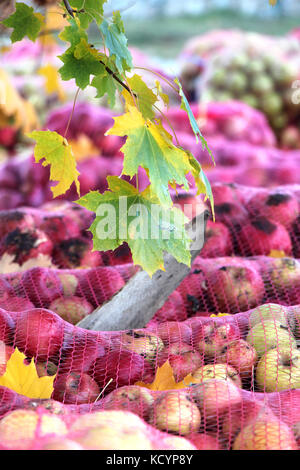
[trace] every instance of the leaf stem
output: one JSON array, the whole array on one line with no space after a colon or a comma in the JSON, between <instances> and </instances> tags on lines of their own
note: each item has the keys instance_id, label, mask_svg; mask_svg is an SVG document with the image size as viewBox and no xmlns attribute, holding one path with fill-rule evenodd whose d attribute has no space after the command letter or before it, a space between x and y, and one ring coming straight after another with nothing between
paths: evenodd
<instances>
[{"instance_id":1,"label":"leaf stem","mask_svg":"<svg viewBox=\"0 0 300 470\"><path fill-rule=\"evenodd\" d=\"M141 67L137 66L132 68L137 69L144 70L150 72L155 75L156 75L162 79L177 93L179 92L179 89L178 89L166 78L161 74L160 73L153 70L149 69L145 67Z\"/></svg>"},{"instance_id":2,"label":"leaf stem","mask_svg":"<svg viewBox=\"0 0 300 470\"><path fill-rule=\"evenodd\" d=\"M80 89L81 88L78 88L74 99L73 106L68 122L66 128L64 135L64 137L65 139L69 128L70 123L73 116L76 102Z\"/></svg>"},{"instance_id":3,"label":"leaf stem","mask_svg":"<svg viewBox=\"0 0 300 470\"><path fill-rule=\"evenodd\" d=\"M180 146L180 144L177 137L176 133L173 126L172 125L169 119L157 106L153 104L153 107L157 110L162 114L163 118L165 118L174 135L177 145L178 146Z\"/></svg>"}]
</instances>

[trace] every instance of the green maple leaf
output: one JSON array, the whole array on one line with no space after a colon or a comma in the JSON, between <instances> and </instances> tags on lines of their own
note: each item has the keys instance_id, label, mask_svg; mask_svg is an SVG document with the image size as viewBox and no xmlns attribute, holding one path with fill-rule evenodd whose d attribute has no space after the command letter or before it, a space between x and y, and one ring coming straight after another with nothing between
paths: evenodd
<instances>
[{"instance_id":1,"label":"green maple leaf","mask_svg":"<svg viewBox=\"0 0 300 470\"><path fill-rule=\"evenodd\" d=\"M70 18L69 17L69 21L70 25L65 27L63 31L59 34L59 38L63 41L69 42L72 48L75 48L80 42L83 39L87 41L88 39L87 33L84 30L84 29L79 26L78 22L76 22L76 19Z\"/></svg>"},{"instance_id":2,"label":"green maple leaf","mask_svg":"<svg viewBox=\"0 0 300 470\"><path fill-rule=\"evenodd\" d=\"M86 30L90 24L94 19L99 26L103 19L103 6L106 0L69 0L70 6L78 11L85 10L82 12L76 13L76 15L80 21L81 26Z\"/></svg>"},{"instance_id":3,"label":"green maple leaf","mask_svg":"<svg viewBox=\"0 0 300 470\"><path fill-rule=\"evenodd\" d=\"M78 177L79 173L76 168L76 161L71 148L66 139L54 131L34 131L27 134L28 137L33 139L37 142L34 151L35 161L38 162L43 159L42 164L44 166L50 165L50 180L59 182L58 184L51 188L54 197L64 194L70 187L74 181L79 195L80 194Z\"/></svg>"},{"instance_id":4,"label":"green maple leaf","mask_svg":"<svg viewBox=\"0 0 300 470\"><path fill-rule=\"evenodd\" d=\"M145 83L139 75L136 74L126 80L135 95L135 98L126 90L123 91L123 95L125 98L127 106L134 106L136 102L140 112L145 119L152 119L156 116L153 110L153 106L157 100L157 97L152 91Z\"/></svg>"},{"instance_id":5,"label":"green maple leaf","mask_svg":"<svg viewBox=\"0 0 300 470\"><path fill-rule=\"evenodd\" d=\"M36 39L41 29L44 19L43 15L39 13L35 13L33 8L23 3L16 3L16 11L2 22L5 26L14 29L11 35L11 40L13 43L22 40L26 36L34 42Z\"/></svg>"},{"instance_id":6,"label":"green maple leaf","mask_svg":"<svg viewBox=\"0 0 300 470\"><path fill-rule=\"evenodd\" d=\"M131 54L127 46L127 39L124 33L124 29L123 24L120 19L120 16L115 14L113 17L113 23L109 24L107 20L103 20L100 29L103 35L104 39L105 45L109 50L110 56L114 56L116 66L120 74L124 73L126 70L130 70L132 67L132 59Z\"/></svg>"},{"instance_id":7,"label":"green maple leaf","mask_svg":"<svg viewBox=\"0 0 300 470\"><path fill-rule=\"evenodd\" d=\"M109 190L101 194L96 191L92 191L81 198L76 202L87 209L96 213L96 217L89 230L93 233L93 249L101 251L114 250L124 242L127 242L131 250L134 263L141 266L151 276L159 269L164 269L164 253L168 252L179 262L190 265L191 259L189 248L190 242L183 225L187 220L182 212L175 208L165 208L159 205L159 201L151 192L149 186L141 193L132 185L115 176L107 176Z\"/></svg>"},{"instance_id":8,"label":"green maple leaf","mask_svg":"<svg viewBox=\"0 0 300 470\"><path fill-rule=\"evenodd\" d=\"M123 173L132 177L137 173L139 166L147 170L151 184L152 191L155 193L161 203L167 205L171 205L171 200L167 185L176 183L183 186L186 190L190 189L185 175L194 169L190 164L188 154L182 149L177 147L173 144L171 135L166 132L160 122L156 123L144 119L142 115L136 108L129 106L129 111L123 115L114 118L115 122L113 126L106 134L122 136L127 135L127 139L121 150L124 154L124 160Z\"/></svg>"},{"instance_id":9,"label":"green maple leaf","mask_svg":"<svg viewBox=\"0 0 300 470\"><path fill-rule=\"evenodd\" d=\"M97 93L96 98L100 98L107 93L109 106L112 108L115 106L115 94L117 89L120 89L120 86L118 84L106 70L104 65L100 64L102 65L102 72L92 79L91 86L96 87Z\"/></svg>"},{"instance_id":10,"label":"green maple leaf","mask_svg":"<svg viewBox=\"0 0 300 470\"><path fill-rule=\"evenodd\" d=\"M90 75L96 75L102 71L102 65L99 61L99 55L97 51L92 49L84 38L81 38L80 42L74 47L70 47L64 54L59 57L64 64L59 70L62 80L68 80L74 78L77 86L83 89L90 84Z\"/></svg>"},{"instance_id":11,"label":"green maple leaf","mask_svg":"<svg viewBox=\"0 0 300 470\"><path fill-rule=\"evenodd\" d=\"M178 93L181 97L181 109L182 109L187 112L189 119L191 127L196 138L197 144L200 138L200 140L203 148L206 148L214 163L214 159L212 153L212 152L208 146L208 145L199 128L196 120L191 109L187 99L183 91L182 86L178 79L175 79L174 82L178 85L179 89Z\"/></svg>"}]
</instances>

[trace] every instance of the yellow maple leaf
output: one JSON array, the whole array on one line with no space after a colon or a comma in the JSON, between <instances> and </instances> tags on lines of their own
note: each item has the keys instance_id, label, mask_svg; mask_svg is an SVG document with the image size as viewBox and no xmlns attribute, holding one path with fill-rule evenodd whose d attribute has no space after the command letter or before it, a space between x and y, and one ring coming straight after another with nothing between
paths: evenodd
<instances>
[{"instance_id":1,"label":"yellow maple leaf","mask_svg":"<svg viewBox=\"0 0 300 470\"><path fill-rule=\"evenodd\" d=\"M38 120L36 114L32 105L21 97L17 91L11 83L8 75L5 71L0 69L0 115L15 119L14 120L14 126L18 128L22 128L24 132L28 132L34 128L38 127Z\"/></svg>"},{"instance_id":2,"label":"yellow maple leaf","mask_svg":"<svg viewBox=\"0 0 300 470\"><path fill-rule=\"evenodd\" d=\"M217 314L211 314L210 317L217 317L230 316L230 314L228 313L219 313Z\"/></svg>"},{"instance_id":3,"label":"yellow maple leaf","mask_svg":"<svg viewBox=\"0 0 300 470\"><path fill-rule=\"evenodd\" d=\"M195 381L190 373L182 381L177 383L174 378L173 370L168 360L160 367L158 367L153 383L147 384L143 382L138 382L134 384L136 385L147 388L154 391L159 391L179 389L183 389L188 387L190 383L196 382Z\"/></svg>"},{"instance_id":4,"label":"yellow maple leaf","mask_svg":"<svg viewBox=\"0 0 300 470\"><path fill-rule=\"evenodd\" d=\"M284 251L280 250L271 250L268 256L270 257L277 258L283 258L287 256Z\"/></svg>"},{"instance_id":5,"label":"yellow maple leaf","mask_svg":"<svg viewBox=\"0 0 300 470\"><path fill-rule=\"evenodd\" d=\"M80 161L90 157L93 156L98 156L100 152L98 148L96 147L88 136L84 134L80 134L78 138L75 140L70 140L69 143L72 149L72 151L76 160L76 161Z\"/></svg>"},{"instance_id":6,"label":"yellow maple leaf","mask_svg":"<svg viewBox=\"0 0 300 470\"><path fill-rule=\"evenodd\" d=\"M34 131L27 134L28 137L33 139L37 142L34 151L35 161L38 162L42 159L42 165L45 166L50 165L50 180L58 182L55 186L51 188L54 198L64 193L69 189L73 182L75 183L78 194L80 194L80 186L78 178L79 174L76 168L76 162L71 147L68 143L67 139L53 131Z\"/></svg>"},{"instance_id":7,"label":"yellow maple leaf","mask_svg":"<svg viewBox=\"0 0 300 470\"><path fill-rule=\"evenodd\" d=\"M5 375L0 376L0 385L8 388L22 395L35 399L41 398L46 399L51 397L53 390L53 383L56 376L49 376L39 377L37 373L33 357L31 360L30 364L26 365L24 361L26 357L17 347L7 362Z\"/></svg>"},{"instance_id":8,"label":"yellow maple leaf","mask_svg":"<svg viewBox=\"0 0 300 470\"><path fill-rule=\"evenodd\" d=\"M269 4L273 6L275 6L277 2L277 0L269 0Z\"/></svg>"},{"instance_id":9,"label":"yellow maple leaf","mask_svg":"<svg viewBox=\"0 0 300 470\"><path fill-rule=\"evenodd\" d=\"M39 74L44 76L46 80L45 81L45 87L46 91L48 94L57 93L58 96L61 102L65 101L66 97L65 93L61 85L59 76L57 68L50 64L47 64L39 69L38 72Z\"/></svg>"}]
</instances>

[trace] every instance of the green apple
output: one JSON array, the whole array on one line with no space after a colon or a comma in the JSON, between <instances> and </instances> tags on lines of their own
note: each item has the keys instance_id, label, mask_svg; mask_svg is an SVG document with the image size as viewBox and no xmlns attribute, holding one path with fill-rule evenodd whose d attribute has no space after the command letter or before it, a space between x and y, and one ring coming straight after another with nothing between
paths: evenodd
<instances>
[{"instance_id":1,"label":"green apple","mask_svg":"<svg viewBox=\"0 0 300 470\"><path fill-rule=\"evenodd\" d=\"M251 313L249 319L249 324L251 328L263 321L271 320L275 320L279 321L282 325L287 326L288 324L287 310L285 306L280 305L271 303L268 303L257 307L251 310Z\"/></svg>"},{"instance_id":2,"label":"green apple","mask_svg":"<svg viewBox=\"0 0 300 470\"><path fill-rule=\"evenodd\" d=\"M281 111L283 103L281 97L276 93L268 93L267 95L263 97L261 102L260 105L262 109L266 114L270 116L274 116Z\"/></svg>"},{"instance_id":3,"label":"green apple","mask_svg":"<svg viewBox=\"0 0 300 470\"><path fill-rule=\"evenodd\" d=\"M231 380L238 387L242 388L241 379L239 374L235 368L228 364L220 364L208 364L201 367L196 370L192 375L195 380L195 383L201 383L208 380L216 379L227 380Z\"/></svg>"},{"instance_id":4,"label":"green apple","mask_svg":"<svg viewBox=\"0 0 300 470\"><path fill-rule=\"evenodd\" d=\"M243 428L237 436L233 444L232 450L297 450L298 448L295 438L291 429L285 422L281 421L271 412L262 410L257 416L256 418Z\"/></svg>"},{"instance_id":5,"label":"green apple","mask_svg":"<svg viewBox=\"0 0 300 470\"><path fill-rule=\"evenodd\" d=\"M300 339L300 305L297 305L289 307L289 311L291 315L290 320L290 325L293 333L297 339Z\"/></svg>"},{"instance_id":6,"label":"green apple","mask_svg":"<svg viewBox=\"0 0 300 470\"><path fill-rule=\"evenodd\" d=\"M252 75L257 76L265 72L265 66L262 60L258 59L250 60L250 62L248 58L248 63L247 72Z\"/></svg>"},{"instance_id":7,"label":"green apple","mask_svg":"<svg viewBox=\"0 0 300 470\"><path fill-rule=\"evenodd\" d=\"M300 353L297 349L283 348L278 349L271 349L261 358L257 365L256 372L256 382L260 390L266 392L277 392L290 389L300 389Z\"/></svg>"},{"instance_id":8,"label":"green apple","mask_svg":"<svg viewBox=\"0 0 300 470\"><path fill-rule=\"evenodd\" d=\"M253 78L251 85L252 90L257 94L259 94L263 95L272 91L273 89L273 82L271 78L267 75L260 75Z\"/></svg>"},{"instance_id":9,"label":"green apple","mask_svg":"<svg viewBox=\"0 0 300 470\"><path fill-rule=\"evenodd\" d=\"M255 108L258 106L258 101L256 97L254 95L250 94L246 94L241 97L241 101L242 101L252 107Z\"/></svg>"},{"instance_id":10,"label":"green apple","mask_svg":"<svg viewBox=\"0 0 300 470\"><path fill-rule=\"evenodd\" d=\"M246 341L250 344L257 350L258 356L262 356L269 350L273 348L282 348L286 347L291 349L296 348L296 341L290 331L289 327L284 325L278 320L265 320L251 328L247 336Z\"/></svg>"},{"instance_id":11,"label":"green apple","mask_svg":"<svg viewBox=\"0 0 300 470\"><path fill-rule=\"evenodd\" d=\"M237 71L235 72L229 72L227 75L227 86L228 84L230 90L234 93L241 93L245 91L247 87L247 77L242 73Z\"/></svg>"},{"instance_id":12,"label":"green apple","mask_svg":"<svg viewBox=\"0 0 300 470\"><path fill-rule=\"evenodd\" d=\"M291 301L296 304L298 299L298 292L300 288L300 265L299 261L293 258L285 257L283 258L277 258L273 260L269 274L270 279L276 290L279 294L283 294L287 293ZM291 213L291 220L292 222L292 217L296 217Z\"/></svg>"}]
</instances>

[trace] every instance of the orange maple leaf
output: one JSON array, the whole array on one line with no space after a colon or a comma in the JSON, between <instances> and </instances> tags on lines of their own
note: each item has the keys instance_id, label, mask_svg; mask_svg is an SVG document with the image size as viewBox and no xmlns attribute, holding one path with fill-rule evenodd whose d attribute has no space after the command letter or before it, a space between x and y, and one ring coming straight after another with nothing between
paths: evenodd
<instances>
[{"instance_id":1,"label":"orange maple leaf","mask_svg":"<svg viewBox=\"0 0 300 470\"><path fill-rule=\"evenodd\" d=\"M143 382L138 382L134 384L136 385L147 388L154 391L162 391L167 390L182 389L187 388L190 384L195 382L191 374L189 374L180 382L176 382L174 378L173 370L168 360L160 367L158 367L153 383L147 384Z\"/></svg>"}]
</instances>

